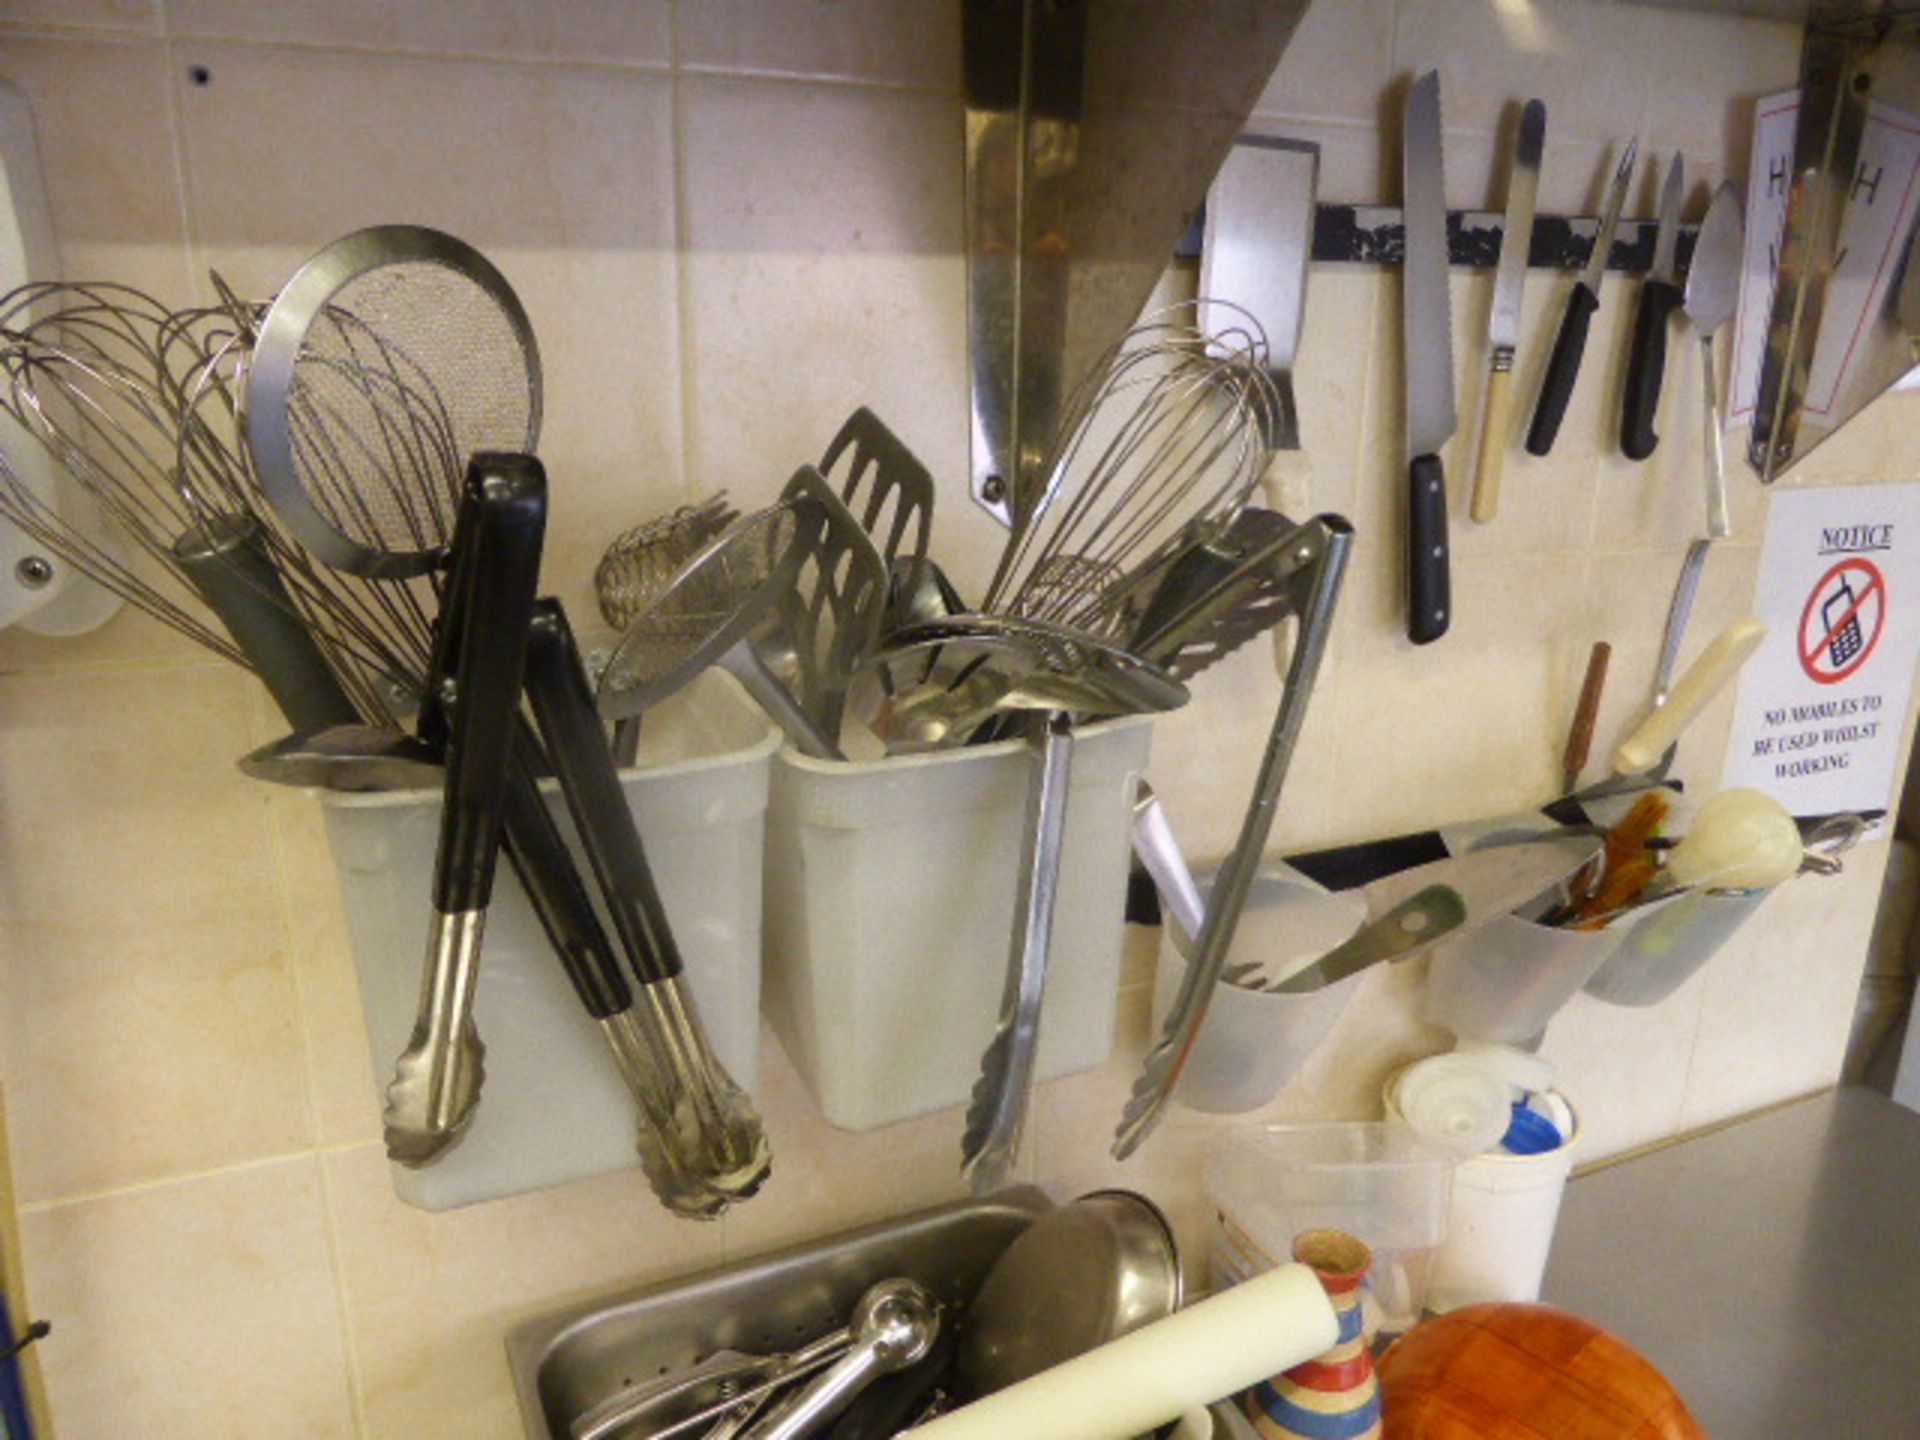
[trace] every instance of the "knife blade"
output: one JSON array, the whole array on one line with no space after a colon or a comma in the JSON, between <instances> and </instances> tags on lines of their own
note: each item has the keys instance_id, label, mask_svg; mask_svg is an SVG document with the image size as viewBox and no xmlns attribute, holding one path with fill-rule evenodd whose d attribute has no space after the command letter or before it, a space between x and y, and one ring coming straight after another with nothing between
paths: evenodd
<instances>
[{"instance_id":1,"label":"knife blade","mask_svg":"<svg viewBox=\"0 0 1920 1440\"><path fill-rule=\"evenodd\" d=\"M1526 905L1567 880L1602 851L1598 837L1554 835L1481 849L1419 866L1366 885L1369 920L1344 943L1287 978L1263 986L1272 993L1301 994L1325 988L1382 960L1408 957L1449 936L1459 936Z\"/></svg>"},{"instance_id":2,"label":"knife blade","mask_svg":"<svg viewBox=\"0 0 1920 1440\"><path fill-rule=\"evenodd\" d=\"M1685 290L1685 310L1699 336L1703 368L1702 386L1708 536L1713 539L1726 538L1731 532L1724 473L1724 453L1718 395L1714 335L1736 313L1744 244L1744 218L1739 190L1730 182L1723 182L1716 191L1697 238Z\"/></svg>"},{"instance_id":3,"label":"knife blade","mask_svg":"<svg viewBox=\"0 0 1920 1440\"><path fill-rule=\"evenodd\" d=\"M1302 324L1313 232L1320 148L1316 143L1244 134L1234 145L1207 195L1199 293L1206 298L1204 327L1209 334L1244 327L1245 319L1227 306L1239 307L1260 323L1268 342L1267 372L1279 396L1265 440L1269 449L1297 450L1300 446L1292 371ZM1227 302L1218 311L1213 302Z\"/></svg>"},{"instance_id":4,"label":"knife blade","mask_svg":"<svg viewBox=\"0 0 1920 1440\"><path fill-rule=\"evenodd\" d=\"M1681 155L1676 151L1663 181L1653 264L1641 288L1636 314L1622 412L1621 449L1629 459L1644 460L1652 454L1659 440L1654 428L1664 376L1667 328L1672 313L1682 306L1682 294L1677 281L1676 253L1681 206L1684 194L1684 167Z\"/></svg>"},{"instance_id":5,"label":"knife blade","mask_svg":"<svg viewBox=\"0 0 1920 1440\"><path fill-rule=\"evenodd\" d=\"M1525 448L1536 457L1550 454L1579 373L1591 317L1598 307L1598 292L1609 257L1624 200L1637 157L1637 138L1631 140L1615 173L1585 269L1569 295L1528 434Z\"/></svg>"},{"instance_id":6,"label":"knife blade","mask_svg":"<svg viewBox=\"0 0 1920 1440\"><path fill-rule=\"evenodd\" d=\"M1490 371L1484 400L1471 515L1476 522L1487 523L1496 518L1504 457L1508 441L1511 374L1518 341L1546 119L1545 104L1536 98L1525 105L1521 115L1509 179L1503 233L1489 322Z\"/></svg>"},{"instance_id":7,"label":"knife blade","mask_svg":"<svg viewBox=\"0 0 1920 1440\"><path fill-rule=\"evenodd\" d=\"M1408 467L1408 637L1416 644L1430 643L1445 634L1451 617L1446 497L1441 449L1457 428L1452 357L1447 234L1439 74L1429 70L1409 91L1405 110L1403 200L1405 239L1403 299Z\"/></svg>"}]
</instances>

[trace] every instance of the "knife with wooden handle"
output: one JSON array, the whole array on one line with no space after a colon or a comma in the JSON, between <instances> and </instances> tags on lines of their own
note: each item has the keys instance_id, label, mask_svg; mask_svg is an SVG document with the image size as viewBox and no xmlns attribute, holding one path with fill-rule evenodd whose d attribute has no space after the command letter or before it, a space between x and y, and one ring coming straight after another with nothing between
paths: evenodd
<instances>
[{"instance_id":1,"label":"knife with wooden handle","mask_svg":"<svg viewBox=\"0 0 1920 1440\"><path fill-rule=\"evenodd\" d=\"M1585 269L1570 293L1540 393L1526 443L1527 450L1536 457L1549 454L1557 436L1580 369L1591 319L1599 304L1598 295L1637 155L1637 138L1629 144L1615 174Z\"/></svg>"},{"instance_id":2,"label":"knife with wooden handle","mask_svg":"<svg viewBox=\"0 0 1920 1440\"><path fill-rule=\"evenodd\" d=\"M1766 635L1766 625L1756 617L1750 616L1734 621L1716 637L1674 685L1664 704L1657 707L1617 749L1613 765L1619 774L1637 774L1650 769L1684 729L1724 687L1752 655Z\"/></svg>"},{"instance_id":3,"label":"knife with wooden handle","mask_svg":"<svg viewBox=\"0 0 1920 1440\"><path fill-rule=\"evenodd\" d=\"M1430 643L1445 634L1451 619L1447 510L1442 449L1457 427L1452 356L1447 234L1439 76L1432 70L1418 80L1408 94L1405 113L1403 202L1405 241L1403 297L1409 504L1407 536L1408 636L1416 644Z\"/></svg>"},{"instance_id":4,"label":"knife with wooden handle","mask_svg":"<svg viewBox=\"0 0 1920 1440\"><path fill-rule=\"evenodd\" d=\"M1503 234L1489 322L1490 370L1483 408L1471 512L1474 521L1485 524L1496 518L1505 452L1509 442L1511 378L1519 334L1546 118L1545 105L1537 99L1528 101L1521 114L1507 194Z\"/></svg>"},{"instance_id":5,"label":"knife with wooden handle","mask_svg":"<svg viewBox=\"0 0 1920 1440\"><path fill-rule=\"evenodd\" d=\"M1588 762L1601 698L1610 661L1611 649L1609 642L1599 641L1593 645L1563 757L1563 794L1570 794L1577 788L1579 776Z\"/></svg>"}]
</instances>

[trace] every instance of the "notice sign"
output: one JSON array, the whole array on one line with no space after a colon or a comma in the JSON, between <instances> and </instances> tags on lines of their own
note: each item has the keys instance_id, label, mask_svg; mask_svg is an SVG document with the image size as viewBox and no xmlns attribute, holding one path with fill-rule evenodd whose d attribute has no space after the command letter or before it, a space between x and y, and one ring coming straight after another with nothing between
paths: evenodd
<instances>
[{"instance_id":1,"label":"notice sign","mask_svg":"<svg viewBox=\"0 0 1920 1440\"><path fill-rule=\"evenodd\" d=\"M1799 818L1888 809L1920 636L1920 484L1781 491L1773 494L1757 584L1755 612L1768 626L1768 636L1742 672L1733 736L1722 780L1723 787L1751 787L1770 793Z\"/></svg>"}]
</instances>

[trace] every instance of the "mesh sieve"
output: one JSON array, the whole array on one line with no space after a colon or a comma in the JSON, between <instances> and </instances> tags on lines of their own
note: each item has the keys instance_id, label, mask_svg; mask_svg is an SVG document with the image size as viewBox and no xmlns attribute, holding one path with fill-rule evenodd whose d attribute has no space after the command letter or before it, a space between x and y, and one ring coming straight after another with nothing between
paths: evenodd
<instances>
[{"instance_id":1,"label":"mesh sieve","mask_svg":"<svg viewBox=\"0 0 1920 1440\"><path fill-rule=\"evenodd\" d=\"M358 574L394 577L423 572L436 564L451 534L456 500L469 457L484 450L531 452L538 434L541 403L539 361L530 326L512 289L485 258L453 237L415 227L389 226L349 234L306 263L267 310L246 384L248 437L262 487L290 529L325 562Z\"/></svg>"}]
</instances>

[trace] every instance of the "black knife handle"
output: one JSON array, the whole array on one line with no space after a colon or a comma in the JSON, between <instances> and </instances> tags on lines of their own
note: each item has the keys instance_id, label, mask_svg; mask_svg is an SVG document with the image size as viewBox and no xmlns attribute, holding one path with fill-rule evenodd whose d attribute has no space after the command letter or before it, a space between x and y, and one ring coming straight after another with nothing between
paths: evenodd
<instances>
[{"instance_id":1,"label":"black knife handle","mask_svg":"<svg viewBox=\"0 0 1920 1440\"><path fill-rule=\"evenodd\" d=\"M1644 460L1652 454L1659 440L1654 428L1664 375L1668 322L1673 312L1681 306L1683 298L1680 288L1669 281L1649 279L1642 286L1636 312L1623 405L1621 437L1621 450L1630 460Z\"/></svg>"},{"instance_id":2,"label":"black knife handle","mask_svg":"<svg viewBox=\"0 0 1920 1440\"><path fill-rule=\"evenodd\" d=\"M545 756L524 717L517 727L504 800L504 837L506 853L544 931L586 1012L597 1021L630 1008L632 995L607 936L598 919L589 892L533 777L545 768Z\"/></svg>"},{"instance_id":3,"label":"black knife handle","mask_svg":"<svg viewBox=\"0 0 1920 1440\"><path fill-rule=\"evenodd\" d=\"M1416 644L1432 643L1447 631L1450 619L1450 595L1447 506L1443 464L1439 455L1431 454L1414 457L1409 470L1408 555L1408 637Z\"/></svg>"},{"instance_id":4,"label":"black knife handle","mask_svg":"<svg viewBox=\"0 0 1920 1440\"><path fill-rule=\"evenodd\" d=\"M1544 456L1550 453L1562 422L1580 369L1591 318L1598 307L1598 296L1582 281L1578 281L1569 295L1566 308L1549 362L1526 442L1527 451L1536 456Z\"/></svg>"}]
</instances>

